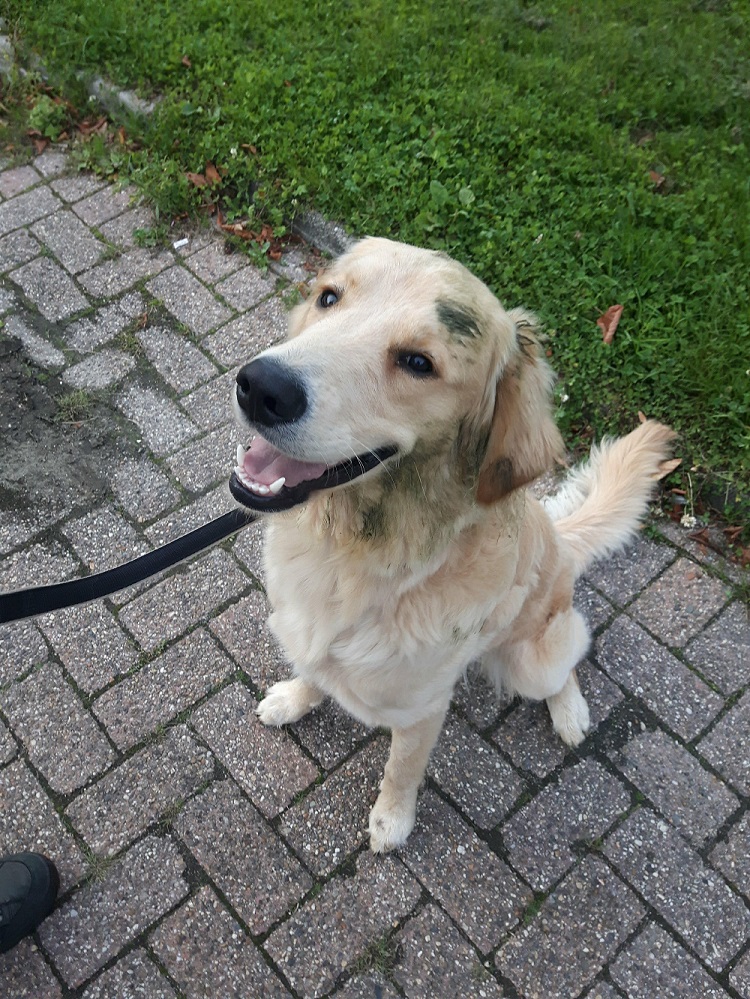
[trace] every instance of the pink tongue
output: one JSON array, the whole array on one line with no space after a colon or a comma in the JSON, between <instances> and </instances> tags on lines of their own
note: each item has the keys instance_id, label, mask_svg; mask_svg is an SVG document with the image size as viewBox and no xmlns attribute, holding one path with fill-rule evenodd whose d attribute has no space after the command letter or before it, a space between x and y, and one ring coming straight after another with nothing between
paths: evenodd
<instances>
[{"instance_id":1,"label":"pink tongue","mask_svg":"<svg viewBox=\"0 0 750 999\"><path fill-rule=\"evenodd\" d=\"M250 448L244 455L243 466L245 473L253 480L268 487L281 477L285 478L285 487L295 486L301 482L315 479L322 475L328 466L324 464L302 462L284 455L263 438L257 435L251 443Z\"/></svg>"}]
</instances>

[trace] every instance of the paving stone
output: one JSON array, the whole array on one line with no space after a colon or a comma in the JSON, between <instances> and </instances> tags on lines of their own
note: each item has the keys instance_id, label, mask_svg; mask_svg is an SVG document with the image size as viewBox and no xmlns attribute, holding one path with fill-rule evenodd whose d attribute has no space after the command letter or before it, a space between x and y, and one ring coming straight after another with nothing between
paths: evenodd
<instances>
[{"instance_id":1,"label":"paving stone","mask_svg":"<svg viewBox=\"0 0 750 999\"><path fill-rule=\"evenodd\" d=\"M205 224L198 228L192 223L182 224L176 219L170 237L175 252L182 258L188 258L215 241L217 229L212 223L204 220ZM174 244L179 242L184 245L178 246Z\"/></svg>"},{"instance_id":2,"label":"paving stone","mask_svg":"<svg viewBox=\"0 0 750 999\"><path fill-rule=\"evenodd\" d=\"M120 750L125 751L197 701L232 672L232 665L203 629L198 629L148 664L101 695L94 703L92 709Z\"/></svg>"},{"instance_id":3,"label":"paving stone","mask_svg":"<svg viewBox=\"0 0 750 999\"><path fill-rule=\"evenodd\" d=\"M746 812L742 817L730 830L725 841L718 844L710 855L710 860L715 867L720 870L731 884L750 899L750 812Z\"/></svg>"},{"instance_id":4,"label":"paving stone","mask_svg":"<svg viewBox=\"0 0 750 999\"><path fill-rule=\"evenodd\" d=\"M214 240L203 248L192 254L186 259L186 266L199 278L207 284L212 284L243 268L247 268L247 257L242 253L236 251L232 244L224 240Z\"/></svg>"},{"instance_id":5,"label":"paving stone","mask_svg":"<svg viewBox=\"0 0 750 999\"><path fill-rule=\"evenodd\" d=\"M144 530L144 532L154 546L161 546L203 525L236 507L236 503L230 495L226 486L222 485L191 503L174 511Z\"/></svg>"},{"instance_id":6,"label":"paving stone","mask_svg":"<svg viewBox=\"0 0 750 999\"><path fill-rule=\"evenodd\" d=\"M63 793L68 793L80 787L94 775L108 767L115 756L108 743L65 680L59 667L48 664L37 669L26 679L6 689L3 698L3 709L14 732L24 745L30 759L43 774L53 789Z\"/></svg>"},{"instance_id":7,"label":"paving stone","mask_svg":"<svg viewBox=\"0 0 750 999\"><path fill-rule=\"evenodd\" d=\"M630 613L653 633L669 645L682 647L703 628L706 623L726 602L731 594L726 584L710 576L699 566L687 559L681 558L673 565L636 600L630 609Z\"/></svg>"},{"instance_id":8,"label":"paving stone","mask_svg":"<svg viewBox=\"0 0 750 999\"><path fill-rule=\"evenodd\" d=\"M518 932L497 954L495 962L500 972L511 980L525 999L548 999L552 996L575 997L593 980L642 919L644 908L633 893L597 858L589 856L583 860L545 901L530 923Z\"/></svg>"},{"instance_id":9,"label":"paving stone","mask_svg":"<svg viewBox=\"0 0 750 999\"><path fill-rule=\"evenodd\" d=\"M194 492L199 492L221 480L227 481L236 463L237 432L234 426L230 425L210 432L199 440L184 447L167 460L173 474L184 487Z\"/></svg>"},{"instance_id":10,"label":"paving stone","mask_svg":"<svg viewBox=\"0 0 750 999\"><path fill-rule=\"evenodd\" d=\"M198 997L213 995L228 999L247 999L252 996L283 997L291 995L266 963L251 941L209 888L205 887L160 925L150 938L153 951L187 996Z\"/></svg>"},{"instance_id":11,"label":"paving stone","mask_svg":"<svg viewBox=\"0 0 750 999\"><path fill-rule=\"evenodd\" d=\"M7 994L8 999L62 999L62 989L31 938L26 938L5 954L0 954L0 981L9 987Z\"/></svg>"},{"instance_id":12,"label":"paving stone","mask_svg":"<svg viewBox=\"0 0 750 999\"><path fill-rule=\"evenodd\" d=\"M41 245L25 228L11 233L0 240L0 272L7 271L31 260L41 252Z\"/></svg>"},{"instance_id":13,"label":"paving stone","mask_svg":"<svg viewBox=\"0 0 750 999\"><path fill-rule=\"evenodd\" d=\"M527 785L495 750L491 745L471 730L467 723L450 713L428 766L428 772L438 784L480 828L490 829L502 819Z\"/></svg>"},{"instance_id":14,"label":"paving stone","mask_svg":"<svg viewBox=\"0 0 750 999\"><path fill-rule=\"evenodd\" d=\"M72 545L78 555L92 573L115 567L149 550L150 546L136 531L133 527L110 507L101 507L79 518L65 523L61 529Z\"/></svg>"},{"instance_id":15,"label":"paving stone","mask_svg":"<svg viewBox=\"0 0 750 999\"><path fill-rule=\"evenodd\" d=\"M135 189L131 187L119 189L109 185L103 189L90 195L82 200L78 200L73 209L87 226L99 226L120 214L131 205L133 199L136 195Z\"/></svg>"},{"instance_id":16,"label":"paving stone","mask_svg":"<svg viewBox=\"0 0 750 999\"><path fill-rule=\"evenodd\" d=\"M54 253L57 258L71 274L77 274L97 264L106 249L106 245L99 241L71 210L61 210L35 223L31 228L35 236Z\"/></svg>"},{"instance_id":17,"label":"paving stone","mask_svg":"<svg viewBox=\"0 0 750 999\"><path fill-rule=\"evenodd\" d=\"M148 358L160 374L172 387L178 393L184 393L205 381L216 374L216 368L197 347L192 344L184 334L180 335L159 327L149 327L137 333L137 336L145 351Z\"/></svg>"},{"instance_id":18,"label":"paving stone","mask_svg":"<svg viewBox=\"0 0 750 999\"><path fill-rule=\"evenodd\" d=\"M0 287L0 314L4 314L17 307L17 302L16 297L12 290L9 288Z\"/></svg>"},{"instance_id":19,"label":"paving stone","mask_svg":"<svg viewBox=\"0 0 750 999\"><path fill-rule=\"evenodd\" d=\"M246 267L215 286L215 291L219 294L234 308L239 311L245 311L257 305L263 300L274 293L276 286L276 278L270 274L264 274L254 267ZM190 260L191 265L195 257Z\"/></svg>"},{"instance_id":20,"label":"paving stone","mask_svg":"<svg viewBox=\"0 0 750 999\"><path fill-rule=\"evenodd\" d=\"M247 688L236 682L215 695L193 714L192 725L223 763L234 778L247 793L256 807L267 817L273 817L289 805L296 795L310 785L318 775L317 767L305 757L284 729L263 727L255 714L257 703Z\"/></svg>"},{"instance_id":21,"label":"paving stone","mask_svg":"<svg viewBox=\"0 0 750 999\"><path fill-rule=\"evenodd\" d=\"M110 609L101 600L77 607L72 607L41 616L38 620L41 628L52 644L56 653L78 686L88 694L92 694L131 669L138 659L139 652L120 627Z\"/></svg>"},{"instance_id":22,"label":"paving stone","mask_svg":"<svg viewBox=\"0 0 750 999\"><path fill-rule=\"evenodd\" d=\"M131 356L115 350L104 349L90 356L83 361L67 369L63 374L63 381L74 388L96 391L115 385L135 366L135 361Z\"/></svg>"},{"instance_id":23,"label":"paving stone","mask_svg":"<svg viewBox=\"0 0 750 999\"><path fill-rule=\"evenodd\" d=\"M480 662L470 663L464 674L456 683L453 694L452 703L477 728L484 729L494 724L502 713L508 708L509 702L496 692L482 672Z\"/></svg>"},{"instance_id":24,"label":"paving stone","mask_svg":"<svg viewBox=\"0 0 750 999\"><path fill-rule=\"evenodd\" d=\"M103 262L80 276L80 282L88 293L99 298L115 296L131 287L137 282L157 274L172 264L174 258L167 250L151 250L137 247L113 259Z\"/></svg>"},{"instance_id":25,"label":"paving stone","mask_svg":"<svg viewBox=\"0 0 750 999\"><path fill-rule=\"evenodd\" d=\"M66 362L65 355L48 341L37 333L17 315L7 317L3 327L3 332L20 340L28 357L38 365L45 368L54 369L62 367Z\"/></svg>"},{"instance_id":26,"label":"paving stone","mask_svg":"<svg viewBox=\"0 0 750 999\"><path fill-rule=\"evenodd\" d=\"M280 260L269 261L269 269L287 281L296 284L307 284L313 282L319 272L323 269L325 262L322 257L316 257L311 251L311 247L303 246L284 250Z\"/></svg>"},{"instance_id":27,"label":"paving stone","mask_svg":"<svg viewBox=\"0 0 750 999\"><path fill-rule=\"evenodd\" d=\"M46 318L57 322L89 307L89 302L81 293L72 280L58 264L46 257L39 257L12 272L10 276L13 281L20 286L26 295Z\"/></svg>"},{"instance_id":28,"label":"paving stone","mask_svg":"<svg viewBox=\"0 0 750 999\"><path fill-rule=\"evenodd\" d=\"M546 890L575 863L577 852L588 848L610 828L616 819L629 809L630 795L619 781L592 759L587 759L564 771L559 781L548 785L503 826L502 833L511 863L538 892Z\"/></svg>"},{"instance_id":29,"label":"paving stone","mask_svg":"<svg viewBox=\"0 0 750 999\"><path fill-rule=\"evenodd\" d=\"M230 395L235 389L238 368L234 367L229 371L196 389L181 400L181 404L195 423L204 429L211 430L234 420L230 400ZM238 430L238 444L240 439Z\"/></svg>"},{"instance_id":30,"label":"paving stone","mask_svg":"<svg viewBox=\"0 0 750 999\"><path fill-rule=\"evenodd\" d=\"M617 958L610 970L614 982L622 988L630 999L689 999L726 999L726 993L708 974L701 965L660 927L651 922Z\"/></svg>"},{"instance_id":31,"label":"paving stone","mask_svg":"<svg viewBox=\"0 0 750 999\"><path fill-rule=\"evenodd\" d=\"M112 341L130 324L131 320L122 308L120 303L115 302L104 306L91 315L75 322L68 326L65 332L65 337L69 345L80 353L88 353Z\"/></svg>"},{"instance_id":32,"label":"paving stone","mask_svg":"<svg viewBox=\"0 0 750 999\"><path fill-rule=\"evenodd\" d=\"M44 178L49 179L57 177L64 172L67 168L69 160L67 155L64 151L48 148L34 159L34 167Z\"/></svg>"},{"instance_id":33,"label":"paving stone","mask_svg":"<svg viewBox=\"0 0 750 999\"><path fill-rule=\"evenodd\" d=\"M613 606L590 585L584 578L577 580L574 590L574 605L583 615L592 633L598 629L612 617L615 612Z\"/></svg>"},{"instance_id":34,"label":"paving stone","mask_svg":"<svg viewBox=\"0 0 750 999\"><path fill-rule=\"evenodd\" d=\"M222 327L216 332L205 338L204 347L225 367L246 363L258 353L283 339L286 333L288 321L288 315L276 298L272 298L259 306Z\"/></svg>"},{"instance_id":35,"label":"paving stone","mask_svg":"<svg viewBox=\"0 0 750 999\"><path fill-rule=\"evenodd\" d=\"M195 741L182 725L170 730L162 740L148 746L123 762L79 795L66 811L67 817L89 846L99 856L112 856L128 844L160 817L171 822L171 812L213 774L213 756Z\"/></svg>"},{"instance_id":36,"label":"paving stone","mask_svg":"<svg viewBox=\"0 0 750 999\"><path fill-rule=\"evenodd\" d=\"M228 554L221 550L215 550L193 562L182 566L179 570L134 599L120 612L120 619L144 649L152 650L163 641L169 641L208 617L218 606L241 593L248 586L248 580Z\"/></svg>"},{"instance_id":37,"label":"paving stone","mask_svg":"<svg viewBox=\"0 0 750 999\"><path fill-rule=\"evenodd\" d=\"M568 749L553 731L548 711L545 704L532 702L521 702L506 716L491 737L492 741L508 754L515 766L536 776L543 777L561 765L567 754Z\"/></svg>"},{"instance_id":38,"label":"paving stone","mask_svg":"<svg viewBox=\"0 0 750 999\"><path fill-rule=\"evenodd\" d=\"M750 794L750 755L746 752L738 752L738 747L747 746L747 734L750 730L750 690L740 699L698 745L698 751L707 760L744 795Z\"/></svg>"},{"instance_id":39,"label":"paving stone","mask_svg":"<svg viewBox=\"0 0 750 999\"><path fill-rule=\"evenodd\" d=\"M65 201L70 203L78 201L90 195L95 191L102 189L105 185L103 181L91 174L83 173L73 175L60 178L52 181L49 186L54 191Z\"/></svg>"},{"instance_id":40,"label":"paving stone","mask_svg":"<svg viewBox=\"0 0 750 999\"><path fill-rule=\"evenodd\" d=\"M724 702L707 685L667 650L656 642L634 622L622 615L597 639L597 659L612 679L643 700L654 713L683 738L689 740L695 737L719 711Z\"/></svg>"},{"instance_id":41,"label":"paving stone","mask_svg":"<svg viewBox=\"0 0 750 999\"><path fill-rule=\"evenodd\" d=\"M11 761L17 756L18 750L17 746L10 732L2 721L0 721L0 767Z\"/></svg>"},{"instance_id":42,"label":"paving stone","mask_svg":"<svg viewBox=\"0 0 750 999\"><path fill-rule=\"evenodd\" d=\"M258 689L264 691L272 683L290 676L290 667L267 626L269 610L267 599L260 591L252 591L209 623L210 630L222 643L239 666L251 679Z\"/></svg>"},{"instance_id":43,"label":"paving stone","mask_svg":"<svg viewBox=\"0 0 750 999\"><path fill-rule=\"evenodd\" d=\"M40 182L41 178L38 172L32 166L24 165L3 171L0 175L0 194L6 198L11 198Z\"/></svg>"},{"instance_id":44,"label":"paving stone","mask_svg":"<svg viewBox=\"0 0 750 999\"><path fill-rule=\"evenodd\" d=\"M370 730L345 712L337 703L327 699L324 703L295 724L294 731L298 740L321 765L325 769L332 769L359 746L367 737Z\"/></svg>"},{"instance_id":45,"label":"paving stone","mask_svg":"<svg viewBox=\"0 0 750 999\"><path fill-rule=\"evenodd\" d=\"M149 282L147 287L153 296L162 301L170 313L196 333L203 334L227 321L231 315L230 310L223 305L188 271L184 267L175 266Z\"/></svg>"},{"instance_id":46,"label":"paving stone","mask_svg":"<svg viewBox=\"0 0 750 999\"><path fill-rule=\"evenodd\" d=\"M482 952L487 952L497 945L509 928L515 925L532 898L532 894L513 873L476 835L455 812L431 791L420 796L417 809L417 824L401 853L402 858L412 872Z\"/></svg>"},{"instance_id":47,"label":"paving stone","mask_svg":"<svg viewBox=\"0 0 750 999\"><path fill-rule=\"evenodd\" d=\"M179 491L153 462L144 456L136 459L127 459L117 468L112 477L113 490L120 504L131 517L140 522L150 520L174 506L180 499Z\"/></svg>"},{"instance_id":48,"label":"paving stone","mask_svg":"<svg viewBox=\"0 0 750 999\"><path fill-rule=\"evenodd\" d=\"M620 993L615 991L611 986L605 983L596 983L589 991L585 993L585 999L620 999Z\"/></svg>"},{"instance_id":49,"label":"paving stone","mask_svg":"<svg viewBox=\"0 0 750 999\"><path fill-rule=\"evenodd\" d=\"M675 560L676 555L671 547L640 537L622 551L597 562L586 571L585 578L610 599L620 606L624 606L666 567Z\"/></svg>"},{"instance_id":50,"label":"paving stone","mask_svg":"<svg viewBox=\"0 0 750 999\"><path fill-rule=\"evenodd\" d=\"M740 585L748 581L748 571L739 564L722 555L720 551L727 551L727 538L716 524L711 524L699 530L684 527L678 522L665 517L658 525L659 532L702 565L714 568L721 575ZM716 548L711 548L702 541L705 537Z\"/></svg>"},{"instance_id":51,"label":"paving stone","mask_svg":"<svg viewBox=\"0 0 750 999\"><path fill-rule=\"evenodd\" d=\"M0 687L17 678L31 667L45 661L48 657L48 649L36 625L29 621L20 621L15 623L0 625Z\"/></svg>"},{"instance_id":52,"label":"paving stone","mask_svg":"<svg viewBox=\"0 0 750 999\"><path fill-rule=\"evenodd\" d=\"M135 845L110 868L102 881L91 883L75 894L43 923L39 932L44 948L68 986L74 989L101 968L151 924L187 894L188 888L183 878L185 865L175 845L170 840L147 837Z\"/></svg>"},{"instance_id":53,"label":"paving stone","mask_svg":"<svg viewBox=\"0 0 750 999\"><path fill-rule=\"evenodd\" d=\"M213 782L208 789L188 803L175 823L176 831L201 866L209 875L253 934L262 933L283 916L312 886L312 880L265 820L247 800L232 780Z\"/></svg>"},{"instance_id":54,"label":"paving stone","mask_svg":"<svg viewBox=\"0 0 750 999\"><path fill-rule=\"evenodd\" d=\"M368 840L367 828L370 809L375 803L389 751L389 740L382 738L367 745L298 803L291 806L285 813L279 828L282 834L309 868L319 875L328 874L343 862L346 857Z\"/></svg>"},{"instance_id":55,"label":"paving stone","mask_svg":"<svg viewBox=\"0 0 750 999\"><path fill-rule=\"evenodd\" d=\"M698 849L704 844L739 806L740 802L719 780L701 766L691 754L662 731L643 733L629 742L614 758L615 764Z\"/></svg>"},{"instance_id":56,"label":"paving stone","mask_svg":"<svg viewBox=\"0 0 750 999\"><path fill-rule=\"evenodd\" d=\"M166 455L174 451L181 445L195 437L199 432L198 428L184 415L172 401L153 389L136 386L129 386L117 398L116 403L126 417L136 423L148 447L158 455Z\"/></svg>"},{"instance_id":57,"label":"paving stone","mask_svg":"<svg viewBox=\"0 0 750 999\"><path fill-rule=\"evenodd\" d=\"M309 900L285 923L271 934L263 946L299 993L310 999L316 999L330 990L341 973L355 962L372 940L380 937L400 919L411 911L420 896L419 886L395 858L363 854L358 858L356 876L345 879L332 879L317 897ZM327 943L321 948L321 940Z\"/></svg>"},{"instance_id":58,"label":"paving stone","mask_svg":"<svg viewBox=\"0 0 750 999\"><path fill-rule=\"evenodd\" d=\"M398 994L386 979L378 972L358 975L349 980L343 989L335 993L336 999L398 999Z\"/></svg>"},{"instance_id":59,"label":"paving stone","mask_svg":"<svg viewBox=\"0 0 750 999\"><path fill-rule=\"evenodd\" d=\"M748 617L748 608L737 600L729 606L704 632L690 642L685 651L686 657L691 664L695 665L710 682L714 683L726 694L731 694L750 683L750 621Z\"/></svg>"},{"instance_id":60,"label":"paving stone","mask_svg":"<svg viewBox=\"0 0 750 999\"><path fill-rule=\"evenodd\" d=\"M23 760L17 760L0 770L0 848L2 855L25 851L40 852L53 859L60 875L61 893L68 891L84 874L86 865L81 850L73 837L64 827L48 795Z\"/></svg>"},{"instance_id":61,"label":"paving stone","mask_svg":"<svg viewBox=\"0 0 750 999\"><path fill-rule=\"evenodd\" d=\"M0 554L5 554L29 540L45 526L45 521L34 511L25 511L19 515L12 511L0 511Z\"/></svg>"},{"instance_id":62,"label":"paving stone","mask_svg":"<svg viewBox=\"0 0 750 999\"><path fill-rule=\"evenodd\" d=\"M264 585L265 575L263 564L263 538L262 519L245 527L238 534L232 546L232 552L249 570L262 586Z\"/></svg>"},{"instance_id":63,"label":"paving stone","mask_svg":"<svg viewBox=\"0 0 750 999\"><path fill-rule=\"evenodd\" d=\"M177 999L177 994L146 952L138 948L119 960L114 966L100 975L82 994L82 999Z\"/></svg>"},{"instance_id":64,"label":"paving stone","mask_svg":"<svg viewBox=\"0 0 750 999\"><path fill-rule=\"evenodd\" d=\"M0 204L0 236L13 230L32 223L60 207L60 200L45 186L40 186L17 196Z\"/></svg>"},{"instance_id":65,"label":"paving stone","mask_svg":"<svg viewBox=\"0 0 750 999\"><path fill-rule=\"evenodd\" d=\"M26 587L59 582L77 575L78 565L71 555L58 544L53 543L49 545L35 544L8 556L0 561L0 590L12 590Z\"/></svg>"},{"instance_id":66,"label":"paving stone","mask_svg":"<svg viewBox=\"0 0 750 999\"><path fill-rule=\"evenodd\" d=\"M744 999L750 998L750 953L748 953L736 966L730 974L729 979L730 983Z\"/></svg>"},{"instance_id":67,"label":"paving stone","mask_svg":"<svg viewBox=\"0 0 750 999\"><path fill-rule=\"evenodd\" d=\"M479 956L465 941L442 910L433 904L428 904L420 914L409 921L398 934L399 958L394 971L394 977L409 999L433 999L438 996L459 996L474 999L489 999L502 997L503 991L490 973L485 969Z\"/></svg>"},{"instance_id":68,"label":"paving stone","mask_svg":"<svg viewBox=\"0 0 750 999\"><path fill-rule=\"evenodd\" d=\"M121 249L130 249L138 245L135 234L140 230L147 230L153 228L155 221L153 211L144 204L129 210L98 227L101 234L107 241Z\"/></svg>"},{"instance_id":69,"label":"paving stone","mask_svg":"<svg viewBox=\"0 0 750 999\"><path fill-rule=\"evenodd\" d=\"M742 901L681 837L675 830L648 810L642 808L627 819L606 841L603 851L617 869L682 937L695 952L713 969L720 972L750 935L750 914Z\"/></svg>"}]
</instances>

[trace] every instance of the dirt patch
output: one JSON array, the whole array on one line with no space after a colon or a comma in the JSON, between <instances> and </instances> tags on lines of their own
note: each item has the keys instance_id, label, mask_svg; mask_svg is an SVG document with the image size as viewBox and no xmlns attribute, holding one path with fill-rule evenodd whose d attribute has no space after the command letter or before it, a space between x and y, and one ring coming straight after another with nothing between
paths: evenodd
<instances>
[{"instance_id":1,"label":"dirt patch","mask_svg":"<svg viewBox=\"0 0 750 999\"><path fill-rule=\"evenodd\" d=\"M59 402L69 392L59 378L44 371L30 362L20 342L11 336L0 337L0 419L3 423L0 438L0 510L24 512L33 506L53 520L77 508L88 509L104 500L110 491L111 472L117 463L136 450L107 407L93 399L89 415L84 420L66 423L60 419L65 413Z\"/></svg>"}]
</instances>

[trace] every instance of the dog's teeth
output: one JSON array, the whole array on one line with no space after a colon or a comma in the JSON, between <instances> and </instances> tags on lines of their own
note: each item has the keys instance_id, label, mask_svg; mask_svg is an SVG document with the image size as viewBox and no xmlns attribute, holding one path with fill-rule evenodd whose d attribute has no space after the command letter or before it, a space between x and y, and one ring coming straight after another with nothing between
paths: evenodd
<instances>
[{"instance_id":1,"label":"dog's teeth","mask_svg":"<svg viewBox=\"0 0 750 999\"><path fill-rule=\"evenodd\" d=\"M252 487L253 491L261 495L267 495L269 491L268 487L257 482L253 482Z\"/></svg>"},{"instance_id":2,"label":"dog's teeth","mask_svg":"<svg viewBox=\"0 0 750 999\"><path fill-rule=\"evenodd\" d=\"M268 487L270 492L275 495L278 494L285 483L285 477L280 477Z\"/></svg>"},{"instance_id":3,"label":"dog's teeth","mask_svg":"<svg viewBox=\"0 0 750 999\"><path fill-rule=\"evenodd\" d=\"M243 465L245 450L241 444L238 444L236 456L237 460L237 465L241 467Z\"/></svg>"}]
</instances>

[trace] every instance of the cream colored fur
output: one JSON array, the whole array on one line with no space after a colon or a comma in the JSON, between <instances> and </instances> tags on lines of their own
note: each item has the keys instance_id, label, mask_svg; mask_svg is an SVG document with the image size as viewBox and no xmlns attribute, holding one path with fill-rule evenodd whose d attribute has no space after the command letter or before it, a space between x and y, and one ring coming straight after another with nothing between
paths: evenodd
<instances>
[{"instance_id":1,"label":"cream colored fur","mask_svg":"<svg viewBox=\"0 0 750 999\"><path fill-rule=\"evenodd\" d=\"M523 486L564 454L550 411L551 373L538 346L535 318L521 311L506 312L487 287L445 255L370 238L331 265L309 297L292 315L289 340L264 353L296 371L308 387L311 416L285 431L283 450L298 459L333 463L393 443L399 452L382 466L335 490L313 493L303 505L265 518L265 563L271 628L292 665L294 678L271 686L257 713L269 726L293 723L330 695L364 723L392 730L391 753L368 827L373 851L385 851L403 844L414 824L418 789L457 680L477 657L498 689L547 702L554 728L568 745L580 744L589 725L588 710L576 682L575 667L587 650L590 633L571 601L575 579L591 561L625 543L638 526L673 435L667 427L648 421L622 440L603 442L585 466L573 472L558 497L543 506ZM435 363L436 376L416 377L395 362L404 351L424 353ZM334 308L320 309L317 296L328 287L340 296Z\"/></svg>"}]
</instances>

